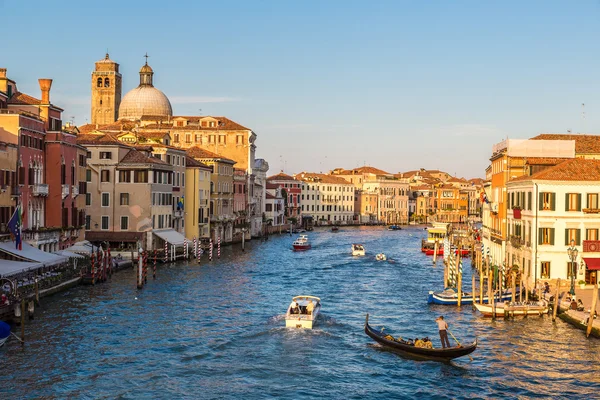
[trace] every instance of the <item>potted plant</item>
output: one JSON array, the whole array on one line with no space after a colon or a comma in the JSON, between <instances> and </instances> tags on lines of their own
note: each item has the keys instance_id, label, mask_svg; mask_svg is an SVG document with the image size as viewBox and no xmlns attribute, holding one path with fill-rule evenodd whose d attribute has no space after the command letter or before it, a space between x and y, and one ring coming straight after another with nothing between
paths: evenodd
<instances>
[{"instance_id":1,"label":"potted plant","mask_svg":"<svg viewBox=\"0 0 600 400\"><path fill-rule=\"evenodd\" d=\"M586 283L584 280L579 280L579 282L578 282L581 289L585 289Z\"/></svg>"}]
</instances>

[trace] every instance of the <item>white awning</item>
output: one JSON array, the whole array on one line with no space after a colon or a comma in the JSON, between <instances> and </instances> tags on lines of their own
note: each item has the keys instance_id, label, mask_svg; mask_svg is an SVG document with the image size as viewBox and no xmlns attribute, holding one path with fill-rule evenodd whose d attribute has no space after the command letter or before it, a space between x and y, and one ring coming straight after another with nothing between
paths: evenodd
<instances>
[{"instance_id":1,"label":"white awning","mask_svg":"<svg viewBox=\"0 0 600 400\"><path fill-rule=\"evenodd\" d=\"M17 274L31 270L44 267L44 265L40 263L26 262L15 261L9 260L0 260L0 276L5 277L11 276Z\"/></svg>"},{"instance_id":2,"label":"white awning","mask_svg":"<svg viewBox=\"0 0 600 400\"><path fill-rule=\"evenodd\" d=\"M93 247L89 241L85 240L86 241L82 241L78 242L71 246L64 250L71 252L90 254L92 251Z\"/></svg>"},{"instance_id":3,"label":"white awning","mask_svg":"<svg viewBox=\"0 0 600 400\"><path fill-rule=\"evenodd\" d=\"M68 261L68 257L42 251L22 241L22 250L15 249L15 242L11 241L6 242L0 242L0 251L9 254L27 261L38 262L43 264L43 266L53 266Z\"/></svg>"},{"instance_id":4,"label":"white awning","mask_svg":"<svg viewBox=\"0 0 600 400\"><path fill-rule=\"evenodd\" d=\"M56 254L71 258L85 258L85 256L78 254L72 252L67 250L59 250L53 253Z\"/></svg>"},{"instance_id":5,"label":"white awning","mask_svg":"<svg viewBox=\"0 0 600 400\"><path fill-rule=\"evenodd\" d=\"M183 246L185 237L180 233L172 229L168 229L164 230L153 230L153 233L163 240L173 245L179 246Z\"/></svg>"}]
</instances>

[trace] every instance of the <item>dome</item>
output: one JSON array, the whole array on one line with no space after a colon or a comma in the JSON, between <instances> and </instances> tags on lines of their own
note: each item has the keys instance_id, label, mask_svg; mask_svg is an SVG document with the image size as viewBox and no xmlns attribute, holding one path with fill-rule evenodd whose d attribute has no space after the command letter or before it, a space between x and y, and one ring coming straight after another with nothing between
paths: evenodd
<instances>
[{"instance_id":1,"label":"dome","mask_svg":"<svg viewBox=\"0 0 600 400\"><path fill-rule=\"evenodd\" d=\"M138 120L145 116L159 117L171 117L173 114L170 102L165 94L153 86L153 69L146 63L140 70L140 83L138 87L128 92L123 98L119 107L119 120Z\"/></svg>"},{"instance_id":2,"label":"dome","mask_svg":"<svg viewBox=\"0 0 600 400\"><path fill-rule=\"evenodd\" d=\"M119 107L119 119L132 120L136 120L140 119L144 116L171 117L173 114L170 102L166 95L161 91L152 86L146 85L140 85L127 93L123 98Z\"/></svg>"}]
</instances>

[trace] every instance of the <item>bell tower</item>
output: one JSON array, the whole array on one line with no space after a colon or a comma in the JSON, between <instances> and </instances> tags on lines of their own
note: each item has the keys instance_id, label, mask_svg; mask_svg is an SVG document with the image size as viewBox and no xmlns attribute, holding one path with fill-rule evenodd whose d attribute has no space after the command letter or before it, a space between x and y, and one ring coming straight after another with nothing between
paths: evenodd
<instances>
[{"instance_id":1,"label":"bell tower","mask_svg":"<svg viewBox=\"0 0 600 400\"><path fill-rule=\"evenodd\" d=\"M122 83L122 78L119 72L119 64L111 60L107 52L105 58L95 63L95 69L92 73L91 92L91 124L110 124L115 122L118 118L118 112L121 101Z\"/></svg>"}]
</instances>

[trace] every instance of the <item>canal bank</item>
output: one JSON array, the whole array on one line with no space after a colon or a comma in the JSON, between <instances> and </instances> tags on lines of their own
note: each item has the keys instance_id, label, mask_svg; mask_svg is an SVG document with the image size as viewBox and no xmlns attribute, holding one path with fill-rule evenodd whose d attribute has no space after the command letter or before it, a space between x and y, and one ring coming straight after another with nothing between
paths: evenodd
<instances>
[{"instance_id":1,"label":"canal bank","mask_svg":"<svg viewBox=\"0 0 600 400\"><path fill-rule=\"evenodd\" d=\"M5 398L47 397L62 398L230 398L261 399L266 397L343 399L382 398L461 398L594 397L597 389L598 339L582 340L581 332L564 323L555 323L547 316L493 321L481 317L468 306L454 307L427 305L427 291L440 285L444 271L419 251L422 229L393 231L381 227L343 229L336 233L325 230L308 233L314 248L306 252L291 252L292 237L282 235L248 243L245 253L234 246L223 247L221 258L210 262L166 264L160 267L158 279L137 290L134 269L125 269L108 282L94 286L78 286L43 301L39 316L28 324L28 342L23 351L14 340L0 350L11 372L0 377L0 393ZM466 357L447 364L409 360L380 347L364 334L365 313L371 313L370 324L397 336L411 338L429 336L438 347L436 318L443 314L457 340L468 342L477 337L480 344L471 361ZM312 332L285 329L283 315L293 295L312 294L322 298L322 319ZM351 257L350 244L363 243L368 254L363 257ZM382 251L394 262L377 262L374 255ZM469 263L465 260L465 275L470 273Z\"/></svg>"}]
</instances>

